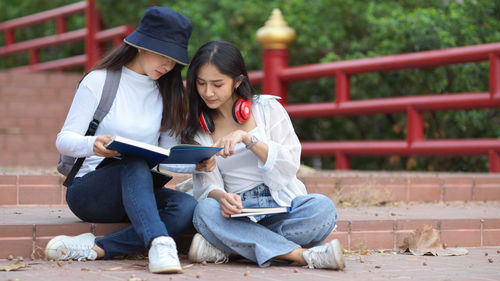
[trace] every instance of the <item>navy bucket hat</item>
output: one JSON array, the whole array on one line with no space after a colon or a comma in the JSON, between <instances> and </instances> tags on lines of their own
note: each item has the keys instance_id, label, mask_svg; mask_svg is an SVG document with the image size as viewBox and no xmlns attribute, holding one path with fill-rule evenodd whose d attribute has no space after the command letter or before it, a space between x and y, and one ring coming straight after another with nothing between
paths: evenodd
<instances>
[{"instance_id":1,"label":"navy bucket hat","mask_svg":"<svg viewBox=\"0 0 500 281\"><path fill-rule=\"evenodd\" d=\"M189 19L185 16L167 7L162 7L154 6L147 9L137 29L125 38L124 42L132 46L152 52L170 58L176 62L183 65L189 65L189 60L187 48L192 29L192 25Z\"/></svg>"}]
</instances>

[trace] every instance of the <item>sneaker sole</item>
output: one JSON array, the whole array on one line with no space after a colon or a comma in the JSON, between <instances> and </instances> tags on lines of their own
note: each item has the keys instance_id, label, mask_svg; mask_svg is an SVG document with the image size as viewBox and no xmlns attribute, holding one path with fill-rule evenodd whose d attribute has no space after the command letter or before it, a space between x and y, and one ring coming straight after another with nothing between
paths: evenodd
<instances>
[{"instance_id":1,"label":"sneaker sole","mask_svg":"<svg viewBox=\"0 0 500 281\"><path fill-rule=\"evenodd\" d=\"M198 233L194 235L188 254L188 259L192 262L201 262L196 259L198 258L197 249L198 249L201 242L202 237L200 233L199 235Z\"/></svg>"},{"instance_id":2,"label":"sneaker sole","mask_svg":"<svg viewBox=\"0 0 500 281\"><path fill-rule=\"evenodd\" d=\"M343 270L345 268L345 264L342 247L340 243L337 239L335 239L331 242L332 244L334 254L334 258L339 270Z\"/></svg>"},{"instance_id":3,"label":"sneaker sole","mask_svg":"<svg viewBox=\"0 0 500 281\"><path fill-rule=\"evenodd\" d=\"M49 251L54 250L49 248L53 247L51 246L53 245L61 240L68 239L66 238L71 238L71 236L61 235L59 235L50 240L46 246L44 252L46 259L52 259L61 260L60 257L54 258L49 258ZM94 238L96 237L91 233L84 233L77 236L88 236ZM76 235L75 237L77 237Z\"/></svg>"},{"instance_id":4,"label":"sneaker sole","mask_svg":"<svg viewBox=\"0 0 500 281\"><path fill-rule=\"evenodd\" d=\"M177 265L173 266L168 266L153 268L150 267L149 270L152 273L177 273L181 272L182 269L180 265Z\"/></svg>"}]
</instances>

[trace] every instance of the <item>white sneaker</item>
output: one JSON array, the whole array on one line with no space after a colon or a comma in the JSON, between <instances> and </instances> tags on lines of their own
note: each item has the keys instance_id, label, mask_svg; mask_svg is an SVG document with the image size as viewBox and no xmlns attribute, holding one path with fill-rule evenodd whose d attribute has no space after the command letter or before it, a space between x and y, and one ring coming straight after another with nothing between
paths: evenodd
<instances>
[{"instance_id":1,"label":"white sneaker","mask_svg":"<svg viewBox=\"0 0 500 281\"><path fill-rule=\"evenodd\" d=\"M342 270L345 266L342 247L337 239L335 239L324 245L314 247L307 250L303 252L303 256L307 263L307 268L322 268L335 269Z\"/></svg>"},{"instance_id":2,"label":"white sneaker","mask_svg":"<svg viewBox=\"0 0 500 281\"><path fill-rule=\"evenodd\" d=\"M161 236L156 238L152 241L148 256L149 262L149 271L152 273L176 273L181 271L181 267L177 252L175 241L170 237L165 236Z\"/></svg>"},{"instance_id":3,"label":"white sneaker","mask_svg":"<svg viewBox=\"0 0 500 281\"><path fill-rule=\"evenodd\" d=\"M226 253L220 250L211 244L200 234L196 233L191 244L188 254L188 259L193 262L197 262L199 263L204 261L207 262L212 262L217 264L226 263L229 261L229 254Z\"/></svg>"},{"instance_id":4,"label":"white sneaker","mask_svg":"<svg viewBox=\"0 0 500 281\"><path fill-rule=\"evenodd\" d=\"M75 259L79 261L83 259L91 260L95 260L98 254L92 249L95 244L95 236L91 233L85 233L80 235L72 237L63 235L57 236L50 240L47 245L45 249L45 255L47 259L52 260L64 260Z\"/></svg>"}]
</instances>

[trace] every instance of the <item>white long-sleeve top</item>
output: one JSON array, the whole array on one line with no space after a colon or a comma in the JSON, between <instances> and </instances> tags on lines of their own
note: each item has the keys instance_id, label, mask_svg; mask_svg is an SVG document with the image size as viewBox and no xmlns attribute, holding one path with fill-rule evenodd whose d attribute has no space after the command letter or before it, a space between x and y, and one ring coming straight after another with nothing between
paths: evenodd
<instances>
[{"instance_id":1,"label":"white long-sleeve top","mask_svg":"<svg viewBox=\"0 0 500 281\"><path fill-rule=\"evenodd\" d=\"M163 108L161 95L154 80L145 75L139 74L123 66L122 73L116 96L108 113L100 123L94 136L84 136L92 119L100 100L106 76L106 70L96 70L89 73L81 82L76 92L71 106L63 126L57 137L56 146L61 154L76 157L87 157L76 176L80 177L93 170L104 158L94 154L93 145L98 135L105 135L120 136L167 148L180 142L180 137L169 136L169 132L160 132ZM175 165L169 164L161 166L168 170L181 173L190 173L194 171L195 165Z\"/></svg>"},{"instance_id":2,"label":"white long-sleeve top","mask_svg":"<svg viewBox=\"0 0 500 281\"><path fill-rule=\"evenodd\" d=\"M252 105L252 113L258 126L249 133L258 137L260 141L268 145L268 156L265 164L261 161L250 151L244 148L244 144L238 144L235 148L235 154L225 158L216 156L216 168L211 172L196 172L193 176L193 189L194 197L199 201L207 197L211 191L217 189L222 191L239 193L250 189L261 183L265 184L269 187L272 197L280 205L288 207L296 196L307 194L306 188L296 175L300 165L301 145L286 111L274 96L262 95L254 97ZM200 130L194 139L202 145L213 145L213 141L210 135Z\"/></svg>"}]
</instances>

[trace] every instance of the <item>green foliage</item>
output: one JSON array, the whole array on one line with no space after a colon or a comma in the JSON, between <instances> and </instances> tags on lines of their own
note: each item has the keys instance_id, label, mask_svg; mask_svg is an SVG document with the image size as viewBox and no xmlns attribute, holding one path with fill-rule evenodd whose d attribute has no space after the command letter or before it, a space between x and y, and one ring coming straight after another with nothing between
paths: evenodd
<instances>
[{"instance_id":1,"label":"green foliage","mask_svg":"<svg viewBox=\"0 0 500 281\"><path fill-rule=\"evenodd\" d=\"M288 24L296 30L297 41L290 46L289 65L296 65L345 60L480 44L500 41L500 0L333 0L256 0L252 1L236 0L207 0L193 1L171 0L145 0L127 1L97 0L106 28L127 24L137 25L145 10L152 5L168 6L188 16L193 23L193 33L189 48L191 57L201 44L209 40L222 39L234 42L242 51L249 69L261 69L261 48L256 39L256 32L267 20L273 8L280 8ZM480 62L430 68L364 74L351 77L351 100L386 97L488 91L488 62ZM406 114L377 114L368 116L324 118L309 120L293 120L296 130L302 140L363 140L406 139ZM500 138L500 113L498 109L484 110L474 110L431 112L424 114L425 137L429 139L458 138ZM397 169L459 171L488 171L488 157L464 157L444 158L416 157L356 157L352 159L352 169ZM289 84L289 99L290 103L334 101L335 78L323 78L318 80L296 82ZM7 20L75 2L70 0L3 0L0 5L0 21ZM25 39L54 33L54 25L49 24L16 32L16 37ZM45 51L43 59L83 53L83 45L75 46L66 46ZM320 168L334 168L333 157L304 158L305 163ZM0 58L0 69L28 62L26 54L7 58ZM70 30L83 27L84 17L76 17L70 21ZM4 44L4 38L0 36L0 44Z\"/></svg>"}]
</instances>

